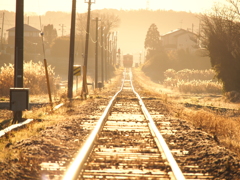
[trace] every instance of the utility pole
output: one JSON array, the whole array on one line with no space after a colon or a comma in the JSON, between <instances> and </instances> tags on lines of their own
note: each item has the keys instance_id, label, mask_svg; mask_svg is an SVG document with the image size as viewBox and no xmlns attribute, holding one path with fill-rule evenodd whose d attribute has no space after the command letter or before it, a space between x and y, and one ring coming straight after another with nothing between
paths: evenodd
<instances>
[{"instance_id":1,"label":"utility pole","mask_svg":"<svg viewBox=\"0 0 240 180\"><path fill-rule=\"evenodd\" d=\"M150 4L149 0L147 0L146 5L146 10L149 10Z\"/></svg>"},{"instance_id":2,"label":"utility pole","mask_svg":"<svg viewBox=\"0 0 240 180\"><path fill-rule=\"evenodd\" d=\"M86 100L86 95L88 94L87 81L87 71L88 55L88 48L89 40L90 24L90 20L91 4L92 4L91 0L88 0L88 2L86 1L84 2L88 3L88 8L87 25L87 30L86 34L85 49L84 60L83 73L82 90L81 95L85 97ZM93 3L95 3L94 1Z\"/></svg>"},{"instance_id":3,"label":"utility pole","mask_svg":"<svg viewBox=\"0 0 240 180\"><path fill-rule=\"evenodd\" d=\"M95 20L96 22L96 38L95 53L95 88L98 88L98 22L99 20L97 16Z\"/></svg>"},{"instance_id":4,"label":"utility pole","mask_svg":"<svg viewBox=\"0 0 240 180\"><path fill-rule=\"evenodd\" d=\"M64 32L64 27L67 27L63 24L59 24L60 27L61 25L62 37Z\"/></svg>"},{"instance_id":5,"label":"utility pole","mask_svg":"<svg viewBox=\"0 0 240 180\"><path fill-rule=\"evenodd\" d=\"M109 58L109 65L113 64L112 63L112 43L113 43L111 39L109 39L109 55L110 53ZM111 36L111 33L110 34Z\"/></svg>"},{"instance_id":6,"label":"utility pole","mask_svg":"<svg viewBox=\"0 0 240 180\"><path fill-rule=\"evenodd\" d=\"M102 79L101 77L102 83L102 87L104 87L104 51L103 36L103 31L104 29L102 25L101 27L101 75Z\"/></svg>"},{"instance_id":7,"label":"utility pole","mask_svg":"<svg viewBox=\"0 0 240 180\"><path fill-rule=\"evenodd\" d=\"M2 22L2 26L1 30L2 28L1 35L1 40L0 53L2 50L3 40L3 36L4 22L4 13L3 11Z\"/></svg>"},{"instance_id":8,"label":"utility pole","mask_svg":"<svg viewBox=\"0 0 240 180\"><path fill-rule=\"evenodd\" d=\"M112 32L112 37L111 44L110 48L111 46L111 65L115 64L114 63L114 57L113 59L114 53L114 32Z\"/></svg>"},{"instance_id":9,"label":"utility pole","mask_svg":"<svg viewBox=\"0 0 240 180\"><path fill-rule=\"evenodd\" d=\"M113 52L113 64L115 67L116 63L116 39L117 33L118 32L114 33L113 40L113 48L112 46Z\"/></svg>"},{"instance_id":10,"label":"utility pole","mask_svg":"<svg viewBox=\"0 0 240 180\"><path fill-rule=\"evenodd\" d=\"M69 63L68 80L68 97L70 100L71 101L73 94L72 96L73 80L73 71L74 59L74 55L75 39L75 28L76 12L76 0L72 0L72 9L71 26L70 42L69 59Z\"/></svg>"},{"instance_id":11,"label":"utility pole","mask_svg":"<svg viewBox=\"0 0 240 180\"><path fill-rule=\"evenodd\" d=\"M110 79L110 74L111 70L110 72L111 69L110 68L112 64L112 41L110 37L111 35L111 33L113 37L113 33L110 32L109 39L109 47L108 45L109 50L108 63L108 72L107 70L108 75L108 79Z\"/></svg>"},{"instance_id":12,"label":"utility pole","mask_svg":"<svg viewBox=\"0 0 240 180\"><path fill-rule=\"evenodd\" d=\"M139 55L139 65L141 65L141 58L142 52L140 50Z\"/></svg>"},{"instance_id":13,"label":"utility pole","mask_svg":"<svg viewBox=\"0 0 240 180\"><path fill-rule=\"evenodd\" d=\"M106 50L105 57L105 79L107 82L108 78L108 66L109 52L109 39L110 33L108 33L107 35L106 33L105 40L105 52Z\"/></svg>"},{"instance_id":14,"label":"utility pole","mask_svg":"<svg viewBox=\"0 0 240 180\"><path fill-rule=\"evenodd\" d=\"M15 30L15 44L14 63L14 87L17 88L22 88L23 86L23 61L24 35L24 26L23 28L24 20L24 0L17 0L16 3L16 11ZM16 122L22 122L22 111L14 111L14 116L13 121Z\"/></svg>"},{"instance_id":15,"label":"utility pole","mask_svg":"<svg viewBox=\"0 0 240 180\"><path fill-rule=\"evenodd\" d=\"M117 63L117 40L118 32L116 32L115 41L114 40L115 44L115 49L114 56L115 66Z\"/></svg>"}]
</instances>

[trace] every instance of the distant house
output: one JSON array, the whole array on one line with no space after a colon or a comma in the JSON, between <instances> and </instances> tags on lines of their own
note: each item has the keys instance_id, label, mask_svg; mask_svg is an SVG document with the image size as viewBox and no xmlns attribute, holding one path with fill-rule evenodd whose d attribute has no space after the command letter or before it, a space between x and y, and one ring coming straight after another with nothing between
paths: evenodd
<instances>
[{"instance_id":1,"label":"distant house","mask_svg":"<svg viewBox=\"0 0 240 180\"><path fill-rule=\"evenodd\" d=\"M29 25L25 24L24 25L24 43L33 44L40 43L41 41L41 36L40 38L39 34L41 31ZM14 27L12 28L11 28L7 30L8 32L8 44L9 46L13 47L15 43L15 27Z\"/></svg>"},{"instance_id":2,"label":"distant house","mask_svg":"<svg viewBox=\"0 0 240 180\"><path fill-rule=\"evenodd\" d=\"M190 52L194 52L198 47L197 42L197 38L196 34L193 33L189 31L182 29L178 29L171 31L161 36L161 39L163 47L167 50L177 50L182 49L186 50Z\"/></svg>"}]
</instances>

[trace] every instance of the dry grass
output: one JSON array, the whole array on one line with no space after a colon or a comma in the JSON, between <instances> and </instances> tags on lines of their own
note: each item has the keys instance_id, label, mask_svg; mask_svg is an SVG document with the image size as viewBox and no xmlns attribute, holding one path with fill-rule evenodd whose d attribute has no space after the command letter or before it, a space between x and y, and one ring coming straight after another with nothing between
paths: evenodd
<instances>
[{"instance_id":1,"label":"dry grass","mask_svg":"<svg viewBox=\"0 0 240 180\"><path fill-rule=\"evenodd\" d=\"M27 62L24 62L24 87L26 88L30 88L30 94L38 94L36 95L42 94L46 94L47 92L47 85L44 66L42 62L35 63L31 61ZM9 89L14 86L13 85L14 69L14 65L12 64L3 64L5 65L0 68L0 88L1 86L0 92L0 96L9 96ZM48 70L49 80L51 85L51 89L52 91L56 91L60 80L60 78L55 76L54 68L49 65L47 68Z\"/></svg>"},{"instance_id":2,"label":"dry grass","mask_svg":"<svg viewBox=\"0 0 240 180\"><path fill-rule=\"evenodd\" d=\"M5 128L10 125L13 118L13 114L11 110L4 109L0 109L0 130ZM47 110L48 108L50 110L52 108L48 107L44 107L39 110L36 109L38 108L33 108L33 110L27 111L23 111L23 118L37 119L41 118L41 114L44 114L43 110L44 111L46 112ZM49 97L47 94L43 94L41 95L30 95L29 98L30 103L49 103ZM63 94L59 93L58 96L52 96L52 98L53 102L56 102L64 101L64 97L65 97ZM8 101L5 102L9 102L9 99ZM35 117L30 117L33 116ZM62 99L61 97L62 95ZM45 108L46 110L44 110ZM57 103L54 103L55 104Z\"/></svg>"},{"instance_id":3,"label":"dry grass","mask_svg":"<svg viewBox=\"0 0 240 180\"><path fill-rule=\"evenodd\" d=\"M15 157L19 157L20 150L19 152L14 152L17 150L12 150L8 148L4 148L9 144L12 144L20 141L26 139L33 137L38 135L40 131L45 130L47 127L52 126L65 120L69 107L65 106L63 106L59 109L53 112L51 112L51 107L47 106L39 109L33 109L32 111L28 111L24 112L23 117L29 119L34 119L34 121L28 124L23 128L17 129L19 130L12 131L8 133L3 137L0 138L0 161L7 161L9 158L14 159ZM85 103L83 100L82 102L83 106Z\"/></svg>"},{"instance_id":4,"label":"dry grass","mask_svg":"<svg viewBox=\"0 0 240 180\"><path fill-rule=\"evenodd\" d=\"M217 96L215 98L211 97L207 94L204 96L203 94L200 99L199 96L189 95L175 91L165 88L161 85L153 82L147 77L139 69L135 69L135 79L137 79L142 87L147 88L149 92L144 92L147 94L157 96L163 99L166 104L171 110L173 116L186 120L195 126L195 127L200 128L208 133L212 134L219 143L221 145L232 150L240 157L240 116L232 117L227 114L223 115L220 115L216 112L212 112L205 109L197 110L186 108L181 104L188 102L189 103L194 103L203 105L217 105L218 107L235 109L237 113L239 110L239 104L226 102L225 103L224 98Z\"/></svg>"},{"instance_id":5,"label":"dry grass","mask_svg":"<svg viewBox=\"0 0 240 180\"><path fill-rule=\"evenodd\" d=\"M172 88L177 88L180 92L185 93L207 93L220 94L222 91L222 84L213 80L215 75L215 73L212 69L206 70L195 70L185 69L177 72L173 69L169 69L164 72L165 78L164 83L163 81L164 86Z\"/></svg>"},{"instance_id":6,"label":"dry grass","mask_svg":"<svg viewBox=\"0 0 240 180\"><path fill-rule=\"evenodd\" d=\"M8 110L0 109L0 130L5 128L10 125L12 119L13 113L12 115L12 111Z\"/></svg>"},{"instance_id":7,"label":"dry grass","mask_svg":"<svg viewBox=\"0 0 240 180\"><path fill-rule=\"evenodd\" d=\"M198 79L201 80L209 80L214 79L215 73L215 71L211 69L206 70L202 70L186 69L181 70L176 72L176 71L172 69L169 69L164 72L164 75L167 79L167 77L176 79L181 80L187 80L189 81Z\"/></svg>"},{"instance_id":8,"label":"dry grass","mask_svg":"<svg viewBox=\"0 0 240 180\"><path fill-rule=\"evenodd\" d=\"M10 159L16 158L21 159L21 150L15 150L7 148L8 144L12 144L20 141L26 139L38 136L40 131L45 130L47 127L56 125L57 124L66 121L66 117L68 117L70 112L73 107L78 107L76 108L82 109L87 106L87 104L96 98L102 97L103 98L107 98L112 95L108 93L109 89L119 88L116 86L116 82L120 82L121 75L120 77L121 71L108 83L106 83L104 89L99 89L92 91L87 100L78 100L74 101L70 104L66 98L66 95L63 97L66 104L57 110L51 113L51 106L46 106L42 108L35 108L30 111L23 111L23 118L34 119L34 122L29 124L25 127L8 133L3 137L0 138L0 162L9 162ZM32 99L35 103L39 96L32 96ZM47 95L41 95L41 100L44 96L46 99ZM3 119L4 119L8 116L4 116ZM12 111L7 111L8 113ZM75 118L74 116L70 118Z\"/></svg>"},{"instance_id":9,"label":"dry grass","mask_svg":"<svg viewBox=\"0 0 240 180\"><path fill-rule=\"evenodd\" d=\"M211 134L216 138L214 139L220 143L218 144L220 144L228 148L237 153L240 158L240 118L238 117L228 118L230 117L225 117L218 115L215 114L217 113L208 112L204 110L194 111L190 111L186 109L185 108L181 114L180 114L179 118L183 118L186 119L192 123L195 127L198 127Z\"/></svg>"},{"instance_id":10,"label":"dry grass","mask_svg":"<svg viewBox=\"0 0 240 180\"><path fill-rule=\"evenodd\" d=\"M0 124L3 120L10 119L12 118L12 111L1 109L0 110Z\"/></svg>"}]
</instances>

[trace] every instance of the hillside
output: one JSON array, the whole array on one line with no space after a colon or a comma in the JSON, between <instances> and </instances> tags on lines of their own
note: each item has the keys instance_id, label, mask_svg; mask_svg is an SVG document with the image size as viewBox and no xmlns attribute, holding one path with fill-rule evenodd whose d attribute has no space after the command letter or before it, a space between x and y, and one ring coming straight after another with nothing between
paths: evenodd
<instances>
[{"instance_id":1,"label":"hillside","mask_svg":"<svg viewBox=\"0 0 240 180\"><path fill-rule=\"evenodd\" d=\"M189 13L185 12L165 11L149 11L145 10L131 11L115 11L116 12L112 11L120 17L121 21L120 27L116 30L119 31L118 43L121 48L125 53L129 52L135 54L135 60L139 58L139 52L144 50L144 42L148 29L152 23L156 24L161 35L162 35L172 30L179 28L187 29L192 28L192 24L194 24L194 32L198 32L198 27L199 21L196 14Z\"/></svg>"},{"instance_id":2,"label":"hillside","mask_svg":"<svg viewBox=\"0 0 240 180\"><path fill-rule=\"evenodd\" d=\"M118 31L118 45L122 50L123 53L133 53L135 56L135 60L138 60L140 51L144 52L144 42L147 31L149 27L152 23L156 24L161 35L178 28L188 29L192 29L193 26L193 32L198 32L199 22L196 14L185 12L181 12L160 10L156 11L142 10L130 10L132 11L109 9L104 9L99 12L114 14L119 17L121 21L120 26L113 31ZM71 14L63 12L48 12L40 18L38 16L33 14L31 15L26 15L25 22L34 27L41 30L40 23L41 18L41 25L53 24L58 31L58 36L64 35L68 35L70 32L70 24ZM4 33L6 33L6 30L14 26L15 24L14 20L15 18L14 12L5 12L5 18ZM0 16L0 24L2 20Z\"/></svg>"}]
</instances>

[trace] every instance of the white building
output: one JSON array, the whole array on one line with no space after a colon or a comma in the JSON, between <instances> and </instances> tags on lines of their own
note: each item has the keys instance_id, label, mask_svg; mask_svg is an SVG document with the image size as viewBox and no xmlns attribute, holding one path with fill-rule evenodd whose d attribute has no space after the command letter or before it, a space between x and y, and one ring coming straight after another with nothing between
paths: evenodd
<instances>
[{"instance_id":1,"label":"white building","mask_svg":"<svg viewBox=\"0 0 240 180\"><path fill-rule=\"evenodd\" d=\"M190 52L193 52L198 49L197 39L197 35L189 31L182 29L177 29L172 31L171 31L161 36L161 39L163 47L167 50L176 50L183 49Z\"/></svg>"},{"instance_id":2,"label":"white building","mask_svg":"<svg viewBox=\"0 0 240 180\"><path fill-rule=\"evenodd\" d=\"M24 25L24 40L26 40L26 42L24 43L30 42L31 44L35 43L39 43L41 42L41 38L39 34L41 31L29 25L25 24ZM15 27L13 27L5 31L8 31L8 45L13 46L14 46L15 42Z\"/></svg>"}]
</instances>

